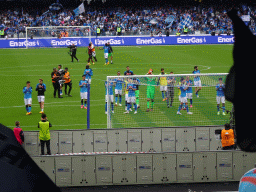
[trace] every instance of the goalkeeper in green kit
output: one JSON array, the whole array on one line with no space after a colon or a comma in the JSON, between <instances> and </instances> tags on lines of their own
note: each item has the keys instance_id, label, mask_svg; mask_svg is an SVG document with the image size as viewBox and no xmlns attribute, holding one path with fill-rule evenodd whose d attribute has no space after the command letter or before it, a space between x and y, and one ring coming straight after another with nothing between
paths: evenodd
<instances>
[{"instance_id":1,"label":"goalkeeper in green kit","mask_svg":"<svg viewBox=\"0 0 256 192\"><path fill-rule=\"evenodd\" d=\"M157 77L146 77L147 83L147 108L146 112L149 112L150 101L151 99L151 111L153 111L154 100L155 92L155 87L157 84ZM147 74L148 75L152 75L153 70L151 68Z\"/></svg>"}]
</instances>

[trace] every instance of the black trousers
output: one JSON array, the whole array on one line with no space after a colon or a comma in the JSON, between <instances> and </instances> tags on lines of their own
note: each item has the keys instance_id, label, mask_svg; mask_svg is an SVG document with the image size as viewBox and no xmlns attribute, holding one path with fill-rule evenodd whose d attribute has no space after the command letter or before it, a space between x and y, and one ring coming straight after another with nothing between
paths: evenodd
<instances>
[{"instance_id":1,"label":"black trousers","mask_svg":"<svg viewBox=\"0 0 256 192\"><path fill-rule=\"evenodd\" d=\"M53 82L54 93L54 97L56 97L56 93L58 90L58 97L60 97L60 85L58 81L54 83Z\"/></svg>"},{"instance_id":2,"label":"black trousers","mask_svg":"<svg viewBox=\"0 0 256 192\"><path fill-rule=\"evenodd\" d=\"M68 94L69 96L72 88L72 81L68 82L70 83L64 83L65 85L65 93L67 96L67 86L69 86L69 89Z\"/></svg>"},{"instance_id":3,"label":"black trousers","mask_svg":"<svg viewBox=\"0 0 256 192\"><path fill-rule=\"evenodd\" d=\"M41 140L40 139L41 149L41 155L44 155L44 147L46 143L47 153L49 155L51 155L50 146L50 140L45 141Z\"/></svg>"},{"instance_id":4,"label":"black trousers","mask_svg":"<svg viewBox=\"0 0 256 192\"><path fill-rule=\"evenodd\" d=\"M76 58L76 53L72 53L71 55L72 61L73 63L73 58L75 58L78 62L77 56Z\"/></svg>"},{"instance_id":5,"label":"black trousers","mask_svg":"<svg viewBox=\"0 0 256 192\"><path fill-rule=\"evenodd\" d=\"M230 150L235 149L235 145L230 145L232 146L228 146L221 148L224 150Z\"/></svg>"}]
</instances>

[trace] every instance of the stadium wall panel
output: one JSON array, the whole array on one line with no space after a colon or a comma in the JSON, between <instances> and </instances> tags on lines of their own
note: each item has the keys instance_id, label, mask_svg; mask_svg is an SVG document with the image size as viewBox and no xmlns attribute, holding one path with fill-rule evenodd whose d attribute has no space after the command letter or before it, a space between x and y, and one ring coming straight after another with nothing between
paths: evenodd
<instances>
[{"instance_id":1,"label":"stadium wall panel","mask_svg":"<svg viewBox=\"0 0 256 192\"><path fill-rule=\"evenodd\" d=\"M129 36L107 37L102 37L98 38L94 37L91 38L92 43L97 46L101 46L105 45L108 41L113 46L132 46L155 45L180 45L211 44L234 44L234 36L224 36L226 35L220 36L191 36L187 35L187 36L152 37ZM87 47L89 43L89 38L84 37L78 38L72 37L74 38L64 38L60 39L54 38L40 38L36 39L36 38L27 40L23 38L17 39L0 39L0 48L26 48L28 44L28 48L45 47L66 47L74 43L76 46Z\"/></svg>"}]
</instances>

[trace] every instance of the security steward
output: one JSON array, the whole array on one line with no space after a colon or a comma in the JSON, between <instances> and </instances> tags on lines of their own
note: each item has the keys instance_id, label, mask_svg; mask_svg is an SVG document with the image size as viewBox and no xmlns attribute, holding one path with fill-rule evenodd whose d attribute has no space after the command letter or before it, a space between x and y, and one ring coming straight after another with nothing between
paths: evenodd
<instances>
[{"instance_id":1,"label":"security steward","mask_svg":"<svg viewBox=\"0 0 256 192\"><path fill-rule=\"evenodd\" d=\"M117 35L120 36L121 34L121 27L119 25L117 28Z\"/></svg>"},{"instance_id":2,"label":"security steward","mask_svg":"<svg viewBox=\"0 0 256 192\"><path fill-rule=\"evenodd\" d=\"M47 119L47 117L45 113L43 113L41 117L41 120L38 124L38 128L40 129L39 132L39 138L41 146L41 155L44 155L44 147L46 143L47 152L47 155L51 155L50 146L50 133L49 128L53 126L51 124Z\"/></svg>"},{"instance_id":3,"label":"security steward","mask_svg":"<svg viewBox=\"0 0 256 192\"><path fill-rule=\"evenodd\" d=\"M221 132L221 135L222 149L225 150L235 149L235 137L233 129L230 128L230 124L225 124L225 130L224 128Z\"/></svg>"},{"instance_id":4,"label":"security steward","mask_svg":"<svg viewBox=\"0 0 256 192\"><path fill-rule=\"evenodd\" d=\"M185 26L183 31L185 35L188 34L188 29L186 25Z\"/></svg>"},{"instance_id":5,"label":"security steward","mask_svg":"<svg viewBox=\"0 0 256 192\"><path fill-rule=\"evenodd\" d=\"M101 31L99 27L97 27L97 36L100 36L100 33Z\"/></svg>"},{"instance_id":6,"label":"security steward","mask_svg":"<svg viewBox=\"0 0 256 192\"><path fill-rule=\"evenodd\" d=\"M61 76L60 74L54 66L53 71L51 74L52 82L54 90L54 98L56 98L56 93L58 90L58 98L64 98L60 96L60 86L59 81Z\"/></svg>"},{"instance_id":7,"label":"security steward","mask_svg":"<svg viewBox=\"0 0 256 192\"><path fill-rule=\"evenodd\" d=\"M72 80L70 78L70 73L68 71L68 67L66 67L64 73L63 79L66 81L64 82L65 88L65 94L66 96L69 95L67 96L72 97L72 95L70 95L70 94L72 87ZM67 95L67 93L67 86L69 86L69 90Z\"/></svg>"}]
</instances>

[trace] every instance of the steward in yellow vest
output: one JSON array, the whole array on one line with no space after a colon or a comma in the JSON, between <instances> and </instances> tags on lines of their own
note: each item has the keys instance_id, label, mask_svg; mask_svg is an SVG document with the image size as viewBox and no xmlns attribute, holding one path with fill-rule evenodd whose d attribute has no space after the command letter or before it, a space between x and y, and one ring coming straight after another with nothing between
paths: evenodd
<instances>
[{"instance_id":1,"label":"steward in yellow vest","mask_svg":"<svg viewBox=\"0 0 256 192\"><path fill-rule=\"evenodd\" d=\"M46 143L47 153L49 155L51 155L50 148L50 133L49 128L52 127L52 126L48 120L47 119L46 113L45 115L43 112L41 119L41 120L38 124L38 128L40 129L39 132L39 136L41 147L41 155L44 155L44 147Z\"/></svg>"}]
</instances>

